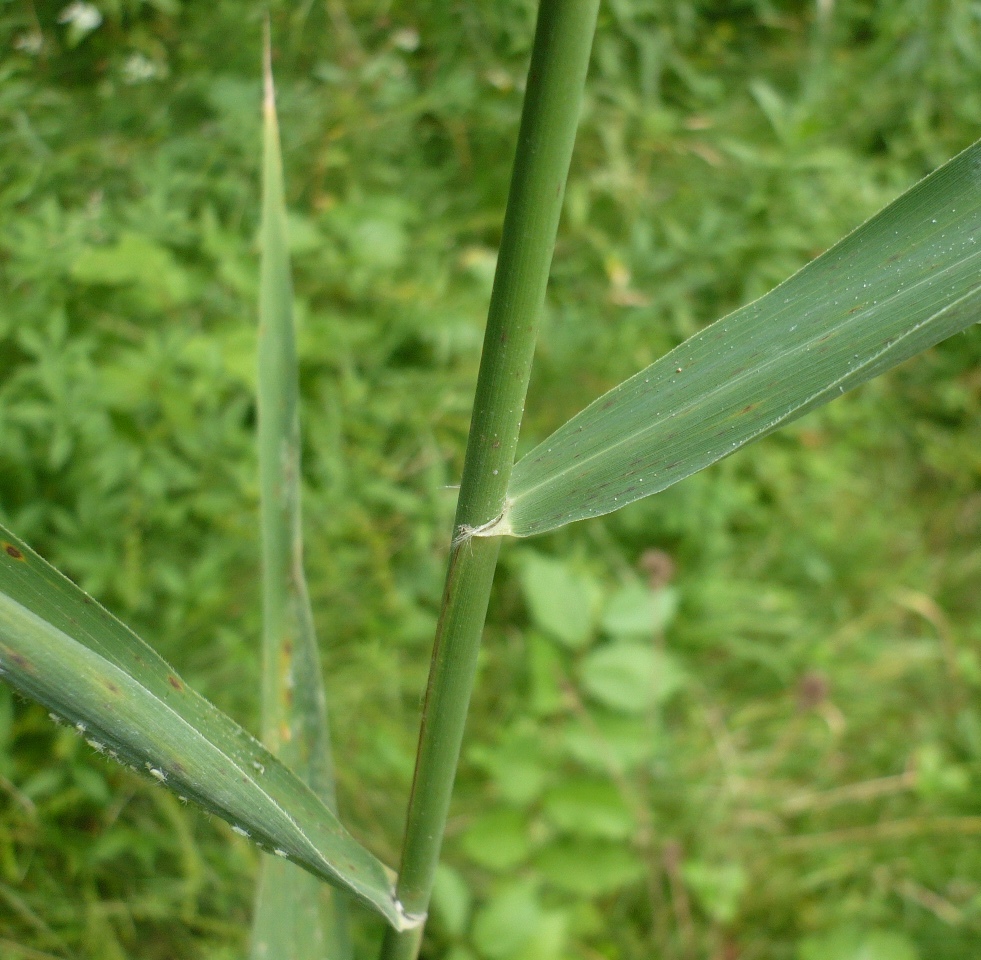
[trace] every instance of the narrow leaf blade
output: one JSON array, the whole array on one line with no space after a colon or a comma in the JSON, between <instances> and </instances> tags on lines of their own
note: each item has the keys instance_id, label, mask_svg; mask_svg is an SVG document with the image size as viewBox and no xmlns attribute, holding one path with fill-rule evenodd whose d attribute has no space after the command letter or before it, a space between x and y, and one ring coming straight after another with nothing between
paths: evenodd
<instances>
[{"instance_id":1,"label":"narrow leaf blade","mask_svg":"<svg viewBox=\"0 0 981 960\"><path fill-rule=\"evenodd\" d=\"M304 572L300 498L300 445L298 377L283 170L271 62L271 47L267 20L264 55L262 253L259 302L258 433L263 570L263 699L262 738L268 748L300 776L333 813L337 813L328 721L320 659ZM351 956L346 900L340 890L328 888L294 865L269 855L261 861L252 930L251 960L348 960Z\"/></svg>"},{"instance_id":2,"label":"narrow leaf blade","mask_svg":"<svg viewBox=\"0 0 981 960\"><path fill-rule=\"evenodd\" d=\"M6 529L0 527L0 676L26 696L41 703L80 732L95 749L152 778L222 818L263 847L277 852L325 881L342 886L401 930L410 924L394 897L393 873L350 836L314 793L247 732L190 688L148 645Z\"/></svg>"},{"instance_id":3,"label":"narrow leaf blade","mask_svg":"<svg viewBox=\"0 0 981 960\"><path fill-rule=\"evenodd\" d=\"M338 960L351 956L350 942L347 927L347 902L336 895L340 892L319 882L315 877L292 864L273 857L265 857L259 875L256 893L256 911L252 927L251 960ZM331 897L324 904L324 895L329 890Z\"/></svg>"},{"instance_id":4,"label":"narrow leaf blade","mask_svg":"<svg viewBox=\"0 0 981 960\"><path fill-rule=\"evenodd\" d=\"M482 535L528 536L611 511L658 492L971 325L981 316L981 149L979 142L945 164L839 243L761 299L715 323L592 403L515 465L502 518Z\"/></svg>"}]
</instances>

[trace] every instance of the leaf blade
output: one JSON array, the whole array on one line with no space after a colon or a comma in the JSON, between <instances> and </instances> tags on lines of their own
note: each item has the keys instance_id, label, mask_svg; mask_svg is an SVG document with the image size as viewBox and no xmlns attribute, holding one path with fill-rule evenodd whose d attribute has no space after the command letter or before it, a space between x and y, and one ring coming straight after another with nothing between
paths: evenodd
<instances>
[{"instance_id":1,"label":"leaf blade","mask_svg":"<svg viewBox=\"0 0 981 960\"><path fill-rule=\"evenodd\" d=\"M292 285L283 171L271 60L271 44L267 20L264 47L263 170L258 356L258 434L263 572L263 650L262 737L267 746L309 785L335 815L337 811L328 719L319 652L303 566L300 473L299 381L292 310ZM260 864L251 937L251 960L348 960L352 955L345 899L338 889L328 889L292 864L267 855Z\"/></svg>"},{"instance_id":2,"label":"leaf blade","mask_svg":"<svg viewBox=\"0 0 981 960\"><path fill-rule=\"evenodd\" d=\"M583 410L515 465L504 515L485 535L527 536L612 511L663 489L978 321L981 311L981 145L977 143L941 167L806 267L761 298L705 329Z\"/></svg>"},{"instance_id":3,"label":"leaf blade","mask_svg":"<svg viewBox=\"0 0 981 960\"><path fill-rule=\"evenodd\" d=\"M0 674L8 683L71 723L98 750L144 773L216 814L265 847L276 850L324 881L342 886L398 928L409 924L395 899L392 872L352 838L314 793L242 728L190 688L166 662L129 629L4 528L0 526Z\"/></svg>"}]
</instances>

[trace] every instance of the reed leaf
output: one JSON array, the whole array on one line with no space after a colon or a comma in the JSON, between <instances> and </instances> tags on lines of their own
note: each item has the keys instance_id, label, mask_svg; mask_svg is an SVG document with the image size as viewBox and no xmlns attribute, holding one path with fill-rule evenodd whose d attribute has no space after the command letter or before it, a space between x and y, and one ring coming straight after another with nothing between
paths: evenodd
<instances>
[{"instance_id":1,"label":"reed leaf","mask_svg":"<svg viewBox=\"0 0 981 960\"><path fill-rule=\"evenodd\" d=\"M575 416L514 466L503 516L475 534L529 536L613 511L658 492L979 321L981 311L981 149L978 142L937 170L840 242L768 294L701 331L644 370L620 384Z\"/></svg>"},{"instance_id":2,"label":"reed leaf","mask_svg":"<svg viewBox=\"0 0 981 960\"><path fill-rule=\"evenodd\" d=\"M298 369L292 308L292 289L281 156L267 21L264 62L263 193L259 311L258 420L263 577L263 704L262 737L267 746L304 780L336 815L336 802L326 701L317 642L302 560ZM252 932L251 960L349 960L351 949L344 896L292 864L269 855L261 862Z\"/></svg>"},{"instance_id":3,"label":"reed leaf","mask_svg":"<svg viewBox=\"0 0 981 960\"><path fill-rule=\"evenodd\" d=\"M0 526L0 676L26 696L46 706L54 719L75 728L98 753L108 755L230 823L237 832L329 883L339 885L401 929L413 926L394 897L394 874L352 838L314 792L241 727L185 684L178 674L141 639L7 530Z\"/></svg>"}]
</instances>

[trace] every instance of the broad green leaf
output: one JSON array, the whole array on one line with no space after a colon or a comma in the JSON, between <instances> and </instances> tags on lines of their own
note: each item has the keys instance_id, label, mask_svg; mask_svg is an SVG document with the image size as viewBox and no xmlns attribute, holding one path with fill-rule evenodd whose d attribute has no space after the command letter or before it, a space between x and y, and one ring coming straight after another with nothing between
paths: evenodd
<instances>
[{"instance_id":1,"label":"broad green leaf","mask_svg":"<svg viewBox=\"0 0 981 960\"><path fill-rule=\"evenodd\" d=\"M616 787L609 780L580 777L563 783L550 790L544 799L543 810L547 819L560 830L568 834L616 840L629 838L637 828L633 816Z\"/></svg>"},{"instance_id":2,"label":"broad green leaf","mask_svg":"<svg viewBox=\"0 0 981 960\"><path fill-rule=\"evenodd\" d=\"M560 889L583 896L595 896L611 893L637 881L644 874L644 865L640 858L631 852L624 844L598 840L566 839L545 849L536 860L536 866L549 882Z\"/></svg>"},{"instance_id":3,"label":"broad green leaf","mask_svg":"<svg viewBox=\"0 0 981 960\"><path fill-rule=\"evenodd\" d=\"M297 864L325 881L342 886L401 929L412 926L394 896L393 873L353 839L313 792L255 739L193 690L141 639L5 529L0 526L0 675L26 696L46 706L59 721L72 725L96 751L112 757L220 816L259 845Z\"/></svg>"},{"instance_id":4,"label":"broad green leaf","mask_svg":"<svg viewBox=\"0 0 981 960\"><path fill-rule=\"evenodd\" d=\"M567 943L568 939L570 920L568 913L562 910L542 910L535 930L531 937L514 956L514 960L558 960L569 956Z\"/></svg>"},{"instance_id":5,"label":"broad green leaf","mask_svg":"<svg viewBox=\"0 0 981 960\"><path fill-rule=\"evenodd\" d=\"M627 713L643 713L666 700L684 685L685 675L673 657L647 644L624 641L606 645L590 653L581 664L581 678L583 689L604 706Z\"/></svg>"},{"instance_id":6,"label":"broad green leaf","mask_svg":"<svg viewBox=\"0 0 981 960\"><path fill-rule=\"evenodd\" d=\"M713 864L700 861L690 861L684 865L682 873L687 886L695 895L704 911L716 922L725 924L730 923L736 918L742 898L746 891L749 879L744 869L738 863Z\"/></svg>"},{"instance_id":7,"label":"broad green leaf","mask_svg":"<svg viewBox=\"0 0 981 960\"><path fill-rule=\"evenodd\" d=\"M325 694L318 648L304 572L300 496L300 443L297 360L292 305L292 284L282 163L271 63L270 41L267 29L264 54L262 259L260 272L258 357L258 430L263 573L263 739L267 747L305 781L328 808L336 814L336 802ZM348 960L352 955L345 898L337 889L329 892L309 874L274 857L266 857L261 864L252 929L251 960Z\"/></svg>"},{"instance_id":8,"label":"broad green leaf","mask_svg":"<svg viewBox=\"0 0 981 960\"><path fill-rule=\"evenodd\" d=\"M663 745L656 729L652 729L648 717L596 709L590 711L588 718L576 719L569 723L563 735L564 752L577 762L594 771L607 775L613 769L629 772L649 762Z\"/></svg>"},{"instance_id":9,"label":"broad green leaf","mask_svg":"<svg viewBox=\"0 0 981 960\"><path fill-rule=\"evenodd\" d=\"M591 404L515 465L502 518L477 535L529 536L612 511L665 488L977 322L981 312L981 142L944 165L812 263L759 300L718 321Z\"/></svg>"},{"instance_id":10,"label":"broad green leaf","mask_svg":"<svg viewBox=\"0 0 981 960\"><path fill-rule=\"evenodd\" d=\"M502 730L500 742L493 746L476 744L468 751L470 760L488 772L498 793L510 804L518 806L528 806L540 796L549 774L546 751L544 750L540 730L533 724L520 723L517 727Z\"/></svg>"},{"instance_id":11,"label":"broad green leaf","mask_svg":"<svg viewBox=\"0 0 981 960\"><path fill-rule=\"evenodd\" d=\"M600 592L594 581L572 570L567 563L536 553L529 553L521 558L520 577L524 594L528 602L532 619L541 629L566 646L576 648L587 644L592 633Z\"/></svg>"},{"instance_id":12,"label":"broad green leaf","mask_svg":"<svg viewBox=\"0 0 981 960\"><path fill-rule=\"evenodd\" d=\"M469 859L486 869L499 872L511 871L526 859L530 851L527 816L522 812L507 809L491 810L475 819L470 825L462 837L462 846Z\"/></svg>"},{"instance_id":13,"label":"broad green leaf","mask_svg":"<svg viewBox=\"0 0 981 960\"><path fill-rule=\"evenodd\" d=\"M621 588L610 599L604 611L600 624L606 633L618 637L636 636L649 637L664 630L676 613L678 600L676 590L667 586L657 590L640 583L632 583Z\"/></svg>"},{"instance_id":14,"label":"broad green leaf","mask_svg":"<svg viewBox=\"0 0 981 960\"><path fill-rule=\"evenodd\" d=\"M134 287L153 305L179 304L188 301L190 294L188 277L171 252L147 237L137 233L125 232L113 246L88 247L83 250L72 266L71 275L77 281L84 283Z\"/></svg>"},{"instance_id":15,"label":"broad green leaf","mask_svg":"<svg viewBox=\"0 0 981 960\"><path fill-rule=\"evenodd\" d=\"M519 880L500 891L478 910L473 927L473 940L481 955L489 960L506 960L513 957L531 941L537 931L542 918L542 912L534 882L527 880Z\"/></svg>"}]
</instances>

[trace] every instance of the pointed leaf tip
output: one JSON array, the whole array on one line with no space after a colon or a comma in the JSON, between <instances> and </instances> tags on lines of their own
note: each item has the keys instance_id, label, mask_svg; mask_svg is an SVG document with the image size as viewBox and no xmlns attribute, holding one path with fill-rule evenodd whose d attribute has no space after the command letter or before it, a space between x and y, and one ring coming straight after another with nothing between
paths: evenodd
<instances>
[{"instance_id":1,"label":"pointed leaf tip","mask_svg":"<svg viewBox=\"0 0 981 960\"><path fill-rule=\"evenodd\" d=\"M263 58L263 66L264 108L267 113L275 114L275 94L272 64L271 39L271 28L268 13L264 21Z\"/></svg>"}]
</instances>

